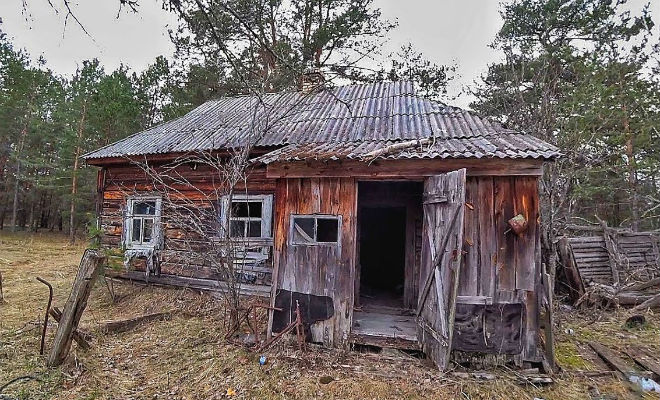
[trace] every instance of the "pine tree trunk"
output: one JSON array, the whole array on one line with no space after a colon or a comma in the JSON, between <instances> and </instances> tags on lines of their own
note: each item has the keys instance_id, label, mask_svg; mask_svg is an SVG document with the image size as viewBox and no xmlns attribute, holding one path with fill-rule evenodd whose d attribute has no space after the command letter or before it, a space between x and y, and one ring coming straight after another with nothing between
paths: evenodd
<instances>
[{"instance_id":1,"label":"pine tree trunk","mask_svg":"<svg viewBox=\"0 0 660 400\"><path fill-rule=\"evenodd\" d=\"M81 120L80 120L77 132L77 138L74 155L72 175L71 197L70 212L69 238L71 244L75 244L76 222L75 216L78 176L77 172L79 165L79 159L81 151L80 145L83 133L86 115L86 104L83 102L81 113Z\"/></svg>"},{"instance_id":2,"label":"pine tree trunk","mask_svg":"<svg viewBox=\"0 0 660 400\"><path fill-rule=\"evenodd\" d=\"M634 232L639 230L639 201L637 189L636 168L633 138L633 134L630 129L630 124L626 104L622 105L623 117L623 126L626 137L626 152L628 172L628 183L631 200L631 228Z\"/></svg>"},{"instance_id":3,"label":"pine tree trunk","mask_svg":"<svg viewBox=\"0 0 660 400\"><path fill-rule=\"evenodd\" d=\"M28 117L26 115L26 120L23 130L22 128L19 144L16 155L16 172L14 190L13 194L12 213L12 226L11 231L14 232L16 231L17 222L18 204L18 200L21 181L20 177L21 173L21 162L20 157L22 156L22 152L24 145L25 139L27 132Z\"/></svg>"}]
</instances>

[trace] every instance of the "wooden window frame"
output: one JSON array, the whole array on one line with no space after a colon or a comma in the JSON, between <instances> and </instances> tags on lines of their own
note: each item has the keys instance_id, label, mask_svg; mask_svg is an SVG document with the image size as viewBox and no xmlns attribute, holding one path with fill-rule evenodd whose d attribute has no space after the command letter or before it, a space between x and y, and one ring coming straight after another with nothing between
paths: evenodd
<instances>
[{"instance_id":1,"label":"wooden window frame","mask_svg":"<svg viewBox=\"0 0 660 400\"><path fill-rule=\"evenodd\" d=\"M146 195L132 196L127 198L126 207L126 213L124 219L124 234L123 243L127 249L152 249L158 247L160 243L161 233L162 199L160 196ZM133 210L136 203L155 201L155 212L153 215L143 214L134 214ZM149 242L144 242L144 221L148 219L153 219L152 234ZM142 225L140 235L140 241L133 241L133 226L136 221L140 221Z\"/></svg>"},{"instance_id":2,"label":"wooden window frame","mask_svg":"<svg viewBox=\"0 0 660 400\"><path fill-rule=\"evenodd\" d=\"M230 195L222 196L221 203L221 212L220 221L222 228L229 233L229 237L234 240L256 241L262 239L272 239L273 194L236 194L231 197L231 202L261 202L262 212L260 217L226 217L229 211ZM239 220L247 222L261 220L261 235L257 237L243 236L231 236L230 226L232 220Z\"/></svg>"},{"instance_id":3,"label":"wooden window frame","mask_svg":"<svg viewBox=\"0 0 660 400\"><path fill-rule=\"evenodd\" d=\"M290 214L289 239L289 243L293 246L335 246L339 247L341 245L342 219L342 215L320 214ZM314 218L314 242L297 242L295 239L294 228L295 230L295 218ZM317 238L318 219L333 220L337 220L337 242L318 242Z\"/></svg>"}]
</instances>

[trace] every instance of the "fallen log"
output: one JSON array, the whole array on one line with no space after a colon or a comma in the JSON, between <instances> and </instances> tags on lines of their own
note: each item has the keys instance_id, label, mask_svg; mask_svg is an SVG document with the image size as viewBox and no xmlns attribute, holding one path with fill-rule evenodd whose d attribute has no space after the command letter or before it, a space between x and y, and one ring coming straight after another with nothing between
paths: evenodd
<instances>
[{"instance_id":1,"label":"fallen log","mask_svg":"<svg viewBox=\"0 0 660 400\"><path fill-rule=\"evenodd\" d=\"M160 312L156 313L153 313L127 319L100 321L101 331L108 333L118 333L127 331L132 329L143 322L148 322L158 320L165 320L171 318L173 312Z\"/></svg>"},{"instance_id":2,"label":"fallen log","mask_svg":"<svg viewBox=\"0 0 660 400\"><path fill-rule=\"evenodd\" d=\"M640 291L657 286L660 286L660 277L658 277L645 282L641 282L635 283L628 285L623 288L624 291Z\"/></svg>"},{"instance_id":3,"label":"fallen log","mask_svg":"<svg viewBox=\"0 0 660 400\"><path fill-rule=\"evenodd\" d=\"M73 333L76 330L85 308L90 294L94 284L102 268L102 264L105 259L97 250L87 249L82 257L78 272L68 299L64 307L59 325L54 339L52 348L47 361L47 366L52 367L57 366L63 363L67 356L70 349L73 338Z\"/></svg>"},{"instance_id":4,"label":"fallen log","mask_svg":"<svg viewBox=\"0 0 660 400\"><path fill-rule=\"evenodd\" d=\"M640 304L634 307L631 311L636 312L642 312L647 310L648 309L659 308L660 306L660 294L655 294L657 295L653 296Z\"/></svg>"}]
</instances>

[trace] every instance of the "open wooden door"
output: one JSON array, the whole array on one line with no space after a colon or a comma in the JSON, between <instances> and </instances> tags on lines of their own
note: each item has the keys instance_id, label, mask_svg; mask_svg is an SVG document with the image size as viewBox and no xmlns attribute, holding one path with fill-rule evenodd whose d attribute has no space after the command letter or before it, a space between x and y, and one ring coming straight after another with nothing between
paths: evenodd
<instances>
[{"instance_id":1,"label":"open wooden door","mask_svg":"<svg viewBox=\"0 0 660 400\"><path fill-rule=\"evenodd\" d=\"M442 371L447 367L450 357L459 273L462 252L466 173L465 168L447 173L426 178L424 185L423 204L424 218L422 240L422 262L420 270L420 288L417 312L418 324L418 339L423 351Z\"/></svg>"}]
</instances>

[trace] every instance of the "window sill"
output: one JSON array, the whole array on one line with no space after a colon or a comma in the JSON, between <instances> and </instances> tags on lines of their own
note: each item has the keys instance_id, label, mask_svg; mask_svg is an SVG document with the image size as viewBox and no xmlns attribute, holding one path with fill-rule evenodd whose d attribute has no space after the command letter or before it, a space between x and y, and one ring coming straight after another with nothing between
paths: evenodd
<instances>
[{"instance_id":1,"label":"window sill","mask_svg":"<svg viewBox=\"0 0 660 400\"><path fill-rule=\"evenodd\" d=\"M272 238L231 238L230 241L234 243L248 245L272 246L274 242ZM224 237L212 237L211 240L215 243L223 243L226 241Z\"/></svg>"}]
</instances>

